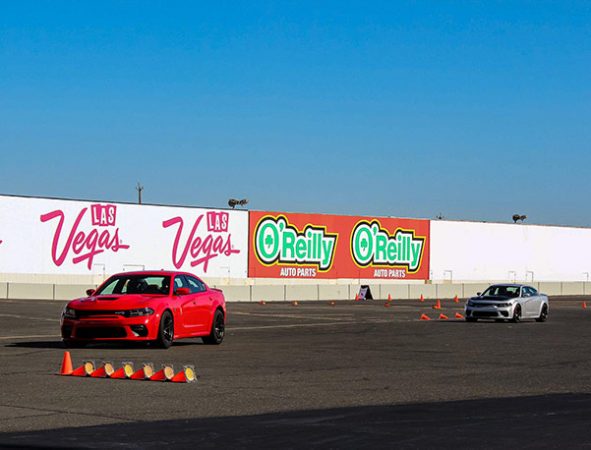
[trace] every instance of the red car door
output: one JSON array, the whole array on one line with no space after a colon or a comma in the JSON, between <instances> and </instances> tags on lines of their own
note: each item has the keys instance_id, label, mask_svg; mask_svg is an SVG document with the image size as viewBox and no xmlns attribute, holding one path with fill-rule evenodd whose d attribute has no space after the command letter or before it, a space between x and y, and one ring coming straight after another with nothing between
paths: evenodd
<instances>
[{"instance_id":1,"label":"red car door","mask_svg":"<svg viewBox=\"0 0 591 450\"><path fill-rule=\"evenodd\" d=\"M185 335L195 333L195 328L191 325L195 322L194 311L194 295L190 293L190 289L184 276L180 275L176 275L174 281L174 289L173 293L174 297L175 310L175 334L181 334ZM178 294L177 292L179 288L184 288L188 290L189 294Z\"/></svg>"},{"instance_id":2,"label":"red car door","mask_svg":"<svg viewBox=\"0 0 591 450\"><path fill-rule=\"evenodd\" d=\"M213 313L212 309L213 299L202 281L194 277L189 276L185 276L195 302L194 307L195 308L194 315L196 328L201 332L209 332Z\"/></svg>"}]
</instances>

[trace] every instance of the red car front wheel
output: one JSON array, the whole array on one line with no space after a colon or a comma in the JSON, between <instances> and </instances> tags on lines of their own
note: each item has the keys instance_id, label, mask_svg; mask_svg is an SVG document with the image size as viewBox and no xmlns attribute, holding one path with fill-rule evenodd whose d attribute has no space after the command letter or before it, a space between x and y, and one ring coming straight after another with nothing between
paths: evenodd
<instances>
[{"instance_id":1,"label":"red car front wheel","mask_svg":"<svg viewBox=\"0 0 591 450\"><path fill-rule=\"evenodd\" d=\"M157 337L156 343L159 347L167 349L172 345L174 337L174 321L172 315L169 311L165 311L161 317L158 334L158 339Z\"/></svg>"}]
</instances>

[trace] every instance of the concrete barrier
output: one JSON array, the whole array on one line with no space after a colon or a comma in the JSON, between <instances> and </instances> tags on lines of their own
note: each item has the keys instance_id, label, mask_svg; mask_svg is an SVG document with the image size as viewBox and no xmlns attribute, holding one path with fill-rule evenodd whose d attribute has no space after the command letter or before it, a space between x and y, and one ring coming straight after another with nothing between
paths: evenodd
<instances>
[{"instance_id":1,"label":"concrete barrier","mask_svg":"<svg viewBox=\"0 0 591 450\"><path fill-rule=\"evenodd\" d=\"M562 283L558 282L540 282L538 286L538 291L542 293L546 294L550 296L557 295L557 296L562 295Z\"/></svg>"},{"instance_id":2,"label":"concrete barrier","mask_svg":"<svg viewBox=\"0 0 591 450\"><path fill-rule=\"evenodd\" d=\"M302 285L298 286L294 285L285 285L285 299L289 301L299 300L297 301L306 300L319 300L318 285Z\"/></svg>"},{"instance_id":3,"label":"concrete barrier","mask_svg":"<svg viewBox=\"0 0 591 450\"><path fill-rule=\"evenodd\" d=\"M27 299L50 300L54 300L54 293L55 285L51 284L41 284L19 283L8 283L8 298L13 299Z\"/></svg>"},{"instance_id":4,"label":"concrete barrier","mask_svg":"<svg viewBox=\"0 0 591 450\"><path fill-rule=\"evenodd\" d=\"M86 290L91 289L95 289L97 286L87 285L55 285L54 294L54 300L71 300L83 297L86 297Z\"/></svg>"},{"instance_id":5,"label":"concrete barrier","mask_svg":"<svg viewBox=\"0 0 591 450\"><path fill-rule=\"evenodd\" d=\"M561 291L561 295L583 295L584 293L584 282L573 282L565 283L567 282L563 283L562 282Z\"/></svg>"},{"instance_id":6,"label":"concrete barrier","mask_svg":"<svg viewBox=\"0 0 591 450\"><path fill-rule=\"evenodd\" d=\"M240 301L245 302L252 301L257 302L261 300L269 301L318 300L353 300L360 287L358 284L324 284L278 285L245 285L235 286L231 285L219 286L223 291L227 301L232 302ZM485 290L489 285L488 283L440 284L369 284L374 298L381 300L387 299L389 293L393 300L399 300L418 299L421 294L427 299L432 300L438 298L442 299L453 298L456 294L462 300ZM96 286L84 284L45 284L0 282L0 299L21 299L65 301L85 296L85 291ZM537 288L539 292L552 296L570 295L568 296L591 295L591 282L584 282L535 282L529 284Z\"/></svg>"},{"instance_id":7,"label":"concrete barrier","mask_svg":"<svg viewBox=\"0 0 591 450\"><path fill-rule=\"evenodd\" d=\"M267 301L285 301L285 290L283 285L270 285L266 286L262 285L253 285L251 293L251 301L258 301L262 300Z\"/></svg>"},{"instance_id":8,"label":"concrete barrier","mask_svg":"<svg viewBox=\"0 0 591 450\"><path fill-rule=\"evenodd\" d=\"M452 284L436 284L437 297L440 299L449 299L453 298L457 295L459 298L463 298L463 292L462 285Z\"/></svg>"},{"instance_id":9,"label":"concrete barrier","mask_svg":"<svg viewBox=\"0 0 591 450\"><path fill-rule=\"evenodd\" d=\"M436 286L432 284L424 284L422 285L409 285L409 297L412 299L418 299L422 294L425 299L435 299L437 295Z\"/></svg>"},{"instance_id":10,"label":"concrete barrier","mask_svg":"<svg viewBox=\"0 0 591 450\"><path fill-rule=\"evenodd\" d=\"M379 289L379 298L383 300L387 299L389 294L390 294L393 300L405 300L409 299L409 285L400 285L386 284L378 285Z\"/></svg>"},{"instance_id":11,"label":"concrete barrier","mask_svg":"<svg viewBox=\"0 0 591 450\"><path fill-rule=\"evenodd\" d=\"M464 284L463 286L462 293L462 298L466 298L474 296L476 296L478 292L484 292L485 289L489 287L491 283L470 283L468 284Z\"/></svg>"},{"instance_id":12,"label":"concrete barrier","mask_svg":"<svg viewBox=\"0 0 591 450\"><path fill-rule=\"evenodd\" d=\"M223 291L226 301L242 301L244 302L251 301L251 286L220 286L219 288Z\"/></svg>"},{"instance_id":13,"label":"concrete barrier","mask_svg":"<svg viewBox=\"0 0 591 450\"><path fill-rule=\"evenodd\" d=\"M351 297L350 290L350 285L318 285L319 300L346 300L354 298L354 293Z\"/></svg>"}]
</instances>

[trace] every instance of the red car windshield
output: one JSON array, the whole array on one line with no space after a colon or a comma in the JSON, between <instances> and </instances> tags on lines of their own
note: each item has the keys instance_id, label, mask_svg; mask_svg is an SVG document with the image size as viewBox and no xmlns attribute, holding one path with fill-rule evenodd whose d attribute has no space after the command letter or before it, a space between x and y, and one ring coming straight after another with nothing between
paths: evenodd
<instances>
[{"instance_id":1,"label":"red car windshield","mask_svg":"<svg viewBox=\"0 0 591 450\"><path fill-rule=\"evenodd\" d=\"M98 289L95 295L110 295L114 294L118 295L133 294L170 295L170 276L150 275L119 275L110 278Z\"/></svg>"}]
</instances>

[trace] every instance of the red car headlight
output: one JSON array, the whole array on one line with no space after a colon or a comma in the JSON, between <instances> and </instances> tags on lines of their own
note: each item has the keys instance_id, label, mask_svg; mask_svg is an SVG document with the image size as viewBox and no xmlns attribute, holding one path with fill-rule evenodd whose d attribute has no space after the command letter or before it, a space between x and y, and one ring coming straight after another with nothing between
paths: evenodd
<instances>
[{"instance_id":1,"label":"red car headlight","mask_svg":"<svg viewBox=\"0 0 591 450\"><path fill-rule=\"evenodd\" d=\"M66 306L63 311L62 314L63 318L74 319L76 319L76 310L73 309Z\"/></svg>"},{"instance_id":2,"label":"red car headlight","mask_svg":"<svg viewBox=\"0 0 591 450\"><path fill-rule=\"evenodd\" d=\"M154 314L154 310L151 308L147 307L145 308L135 309L127 311L125 315L128 317L131 317L146 316Z\"/></svg>"}]
</instances>

